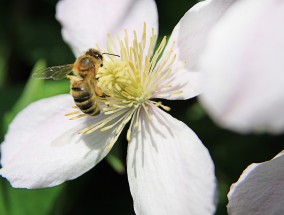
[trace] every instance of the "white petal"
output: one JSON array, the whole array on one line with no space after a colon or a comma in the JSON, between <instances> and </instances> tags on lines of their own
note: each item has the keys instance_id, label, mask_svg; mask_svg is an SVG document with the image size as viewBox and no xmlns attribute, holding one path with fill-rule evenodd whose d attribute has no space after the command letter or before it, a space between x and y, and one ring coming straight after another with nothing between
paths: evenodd
<instances>
[{"instance_id":1,"label":"white petal","mask_svg":"<svg viewBox=\"0 0 284 215\"><path fill-rule=\"evenodd\" d=\"M284 75L283 71L284 67L284 30L283 26L284 14L284 2L275 0L246 0L234 5L223 18L213 31L208 44L202 63L202 68L204 71L202 82L204 89L204 93L200 99L216 121L222 126L242 132L257 131L262 131L264 130L277 133L284 130L284 117L283 113L284 105Z\"/></svg>"},{"instance_id":2,"label":"white petal","mask_svg":"<svg viewBox=\"0 0 284 215\"><path fill-rule=\"evenodd\" d=\"M152 27L158 30L158 16L155 1L151 0L122 0L118 1L108 0L80 0L82 1L74 0L62 0L57 4L56 17L62 26L62 34L64 39L70 46L76 56L81 55L83 51L85 51L90 48L96 48L98 44L104 52L107 48L105 47L108 33L112 35L118 34L123 35L124 29L128 29L131 31L136 30L140 36L143 30L143 23L145 22L151 28Z\"/></svg>"},{"instance_id":3,"label":"white petal","mask_svg":"<svg viewBox=\"0 0 284 215\"><path fill-rule=\"evenodd\" d=\"M206 40L209 32L219 19L236 0L208 0L196 4L185 14L176 26L173 31L166 48L166 53L170 48L174 41L175 43L175 47L174 52L177 58L173 67L173 76L168 79L172 79L170 85L176 90L182 90L182 93L178 94L173 94L161 93L160 98L173 99L186 99L191 98L199 94L201 91L199 83L200 76L197 66L198 59L206 44Z\"/></svg>"},{"instance_id":4,"label":"white petal","mask_svg":"<svg viewBox=\"0 0 284 215\"><path fill-rule=\"evenodd\" d=\"M229 214L238 215L248 214L252 215L263 214L284 214L284 180L283 182L284 174L284 154L280 154L280 155L270 161L258 164L253 164L248 167L243 173L240 178L236 183L231 186L231 189L228 195L229 200L228 209Z\"/></svg>"},{"instance_id":5,"label":"white petal","mask_svg":"<svg viewBox=\"0 0 284 215\"><path fill-rule=\"evenodd\" d=\"M145 112L141 110L138 130L134 131L133 135L128 147L127 166L129 183L134 202L135 213L147 215L151 214L194 214L201 215L212 214L215 210L215 188L216 188L213 163L207 150L193 131L184 124L163 111L155 107L149 107L148 111L153 117L151 123L148 119Z\"/></svg>"},{"instance_id":6,"label":"white petal","mask_svg":"<svg viewBox=\"0 0 284 215\"><path fill-rule=\"evenodd\" d=\"M69 120L69 118L63 115L75 111L70 107L74 106L73 98L68 94L41 100L30 105L18 114L10 126L4 141L1 145L1 152L2 156L1 161L2 168L0 174L8 179L13 187L34 188L55 186L67 180L74 179L89 170L99 162L108 153L110 149L106 147L113 135L113 129L105 132L95 132L89 135L79 135L78 132L94 122L100 120L105 116L101 115L94 117L86 117L74 120Z\"/></svg>"}]
</instances>

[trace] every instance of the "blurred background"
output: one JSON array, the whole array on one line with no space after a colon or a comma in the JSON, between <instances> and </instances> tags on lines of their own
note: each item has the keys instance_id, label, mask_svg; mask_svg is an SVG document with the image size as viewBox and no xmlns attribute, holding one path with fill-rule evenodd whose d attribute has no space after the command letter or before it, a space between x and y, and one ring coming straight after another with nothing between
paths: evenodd
<instances>
[{"instance_id":1,"label":"blurred background","mask_svg":"<svg viewBox=\"0 0 284 215\"><path fill-rule=\"evenodd\" d=\"M58 0L14 0L6 1L0 0L0 101L0 141L3 141L8 125L17 113L31 102L42 98L69 92L69 84L68 80L58 81L43 81L30 78L31 72L47 66L52 66L73 63L74 57L70 49L61 38L60 25L55 19L55 6ZM74 180L53 188L33 190L13 189L5 179L0 178L0 215L34 215L97 214L111 215L134 214L125 168L125 163L127 142L123 134L111 154L93 169L82 176ZM199 104L197 98L186 101L164 102L172 108L171 114L184 122L194 130L209 150L214 161L219 188L218 207L216 214L226 214L227 194L232 183L236 182L242 172L250 163L263 162L272 158L283 149L284 136L272 136L267 134L251 135L242 135L222 129L213 123ZM160 24L160 36L169 35L175 25L187 10L198 1L191 0L157 0Z\"/></svg>"}]
</instances>

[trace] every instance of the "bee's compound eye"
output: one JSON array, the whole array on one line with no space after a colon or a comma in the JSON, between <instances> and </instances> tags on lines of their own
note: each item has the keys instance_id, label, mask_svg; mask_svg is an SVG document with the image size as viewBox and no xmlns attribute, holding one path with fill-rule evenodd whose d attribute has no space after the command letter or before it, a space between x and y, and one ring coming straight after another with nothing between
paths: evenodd
<instances>
[{"instance_id":1,"label":"bee's compound eye","mask_svg":"<svg viewBox=\"0 0 284 215\"><path fill-rule=\"evenodd\" d=\"M102 55L100 53L96 52L94 52L93 55L96 59L102 60Z\"/></svg>"}]
</instances>

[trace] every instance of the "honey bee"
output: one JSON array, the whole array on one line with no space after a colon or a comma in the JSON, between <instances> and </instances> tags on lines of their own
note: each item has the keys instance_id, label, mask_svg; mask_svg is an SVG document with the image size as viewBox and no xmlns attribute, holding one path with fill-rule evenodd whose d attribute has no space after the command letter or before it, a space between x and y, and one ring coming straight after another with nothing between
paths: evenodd
<instances>
[{"instance_id":1,"label":"honey bee","mask_svg":"<svg viewBox=\"0 0 284 215\"><path fill-rule=\"evenodd\" d=\"M103 54L107 54L94 49L90 49L77 59L74 64L70 64L58 66L50 67L37 71L33 75L33 77L41 79L47 79L60 80L64 78L70 78L70 94L73 96L76 106L85 114L92 116L98 115L100 112L99 99L104 96L103 92L97 85L97 81L96 74L99 68L103 66ZM74 75L69 75L72 71Z\"/></svg>"}]
</instances>

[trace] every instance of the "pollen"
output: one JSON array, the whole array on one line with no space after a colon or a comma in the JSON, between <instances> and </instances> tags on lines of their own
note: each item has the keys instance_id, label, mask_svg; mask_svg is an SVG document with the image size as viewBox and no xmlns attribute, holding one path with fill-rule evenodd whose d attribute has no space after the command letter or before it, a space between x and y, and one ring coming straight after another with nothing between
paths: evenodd
<instances>
[{"instance_id":1,"label":"pollen","mask_svg":"<svg viewBox=\"0 0 284 215\"><path fill-rule=\"evenodd\" d=\"M127 104L131 106L131 107L137 104L141 103L150 98L150 94L144 93L145 91L144 86L141 80L137 70L132 66L131 67L131 62L120 61L116 61L112 62L110 61L105 63L105 67L100 69L96 77L99 79L98 85L106 95L108 95L112 100L114 99L121 102L121 104Z\"/></svg>"}]
</instances>

